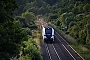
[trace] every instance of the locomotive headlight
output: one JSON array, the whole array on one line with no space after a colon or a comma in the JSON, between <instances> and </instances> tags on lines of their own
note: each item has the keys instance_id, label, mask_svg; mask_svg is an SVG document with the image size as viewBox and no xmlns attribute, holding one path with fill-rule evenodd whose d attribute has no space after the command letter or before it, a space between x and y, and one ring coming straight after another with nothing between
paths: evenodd
<instances>
[{"instance_id":1,"label":"locomotive headlight","mask_svg":"<svg viewBox=\"0 0 90 60\"><path fill-rule=\"evenodd\" d=\"M54 36L53 34L52 36Z\"/></svg>"}]
</instances>

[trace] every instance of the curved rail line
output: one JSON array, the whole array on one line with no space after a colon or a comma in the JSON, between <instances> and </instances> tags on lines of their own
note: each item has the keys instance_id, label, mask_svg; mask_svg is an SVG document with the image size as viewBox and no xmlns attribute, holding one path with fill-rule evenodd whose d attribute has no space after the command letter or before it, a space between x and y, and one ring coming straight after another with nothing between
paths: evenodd
<instances>
[{"instance_id":1,"label":"curved rail line","mask_svg":"<svg viewBox=\"0 0 90 60\"><path fill-rule=\"evenodd\" d=\"M47 43L46 46L46 50L49 56L49 59L52 60L53 60L49 49L49 45ZM60 57L57 52L53 44L50 44L54 50L56 57L57 55L58 60L61 60Z\"/></svg>"}]
</instances>

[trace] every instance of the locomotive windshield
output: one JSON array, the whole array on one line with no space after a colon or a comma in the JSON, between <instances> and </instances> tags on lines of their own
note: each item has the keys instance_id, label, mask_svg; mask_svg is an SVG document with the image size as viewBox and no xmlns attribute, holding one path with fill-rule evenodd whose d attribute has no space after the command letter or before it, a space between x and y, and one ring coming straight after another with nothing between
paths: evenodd
<instances>
[{"instance_id":1,"label":"locomotive windshield","mask_svg":"<svg viewBox=\"0 0 90 60\"><path fill-rule=\"evenodd\" d=\"M46 28L45 31L46 34L52 34L52 28Z\"/></svg>"}]
</instances>

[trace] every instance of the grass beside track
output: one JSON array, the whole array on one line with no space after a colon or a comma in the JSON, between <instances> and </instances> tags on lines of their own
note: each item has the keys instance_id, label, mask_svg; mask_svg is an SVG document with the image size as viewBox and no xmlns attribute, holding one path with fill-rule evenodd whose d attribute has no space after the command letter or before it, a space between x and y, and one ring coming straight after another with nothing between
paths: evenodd
<instances>
[{"instance_id":1,"label":"grass beside track","mask_svg":"<svg viewBox=\"0 0 90 60\"><path fill-rule=\"evenodd\" d=\"M76 39L75 39L69 35L67 34L65 34L65 32L58 29L57 26L53 25L54 24L49 23L52 27L62 35L73 48L86 60L90 60L90 50L84 46L77 43Z\"/></svg>"},{"instance_id":2,"label":"grass beside track","mask_svg":"<svg viewBox=\"0 0 90 60\"><path fill-rule=\"evenodd\" d=\"M40 49L41 48L40 45L40 39L41 35L39 30L33 30L32 34L35 41L36 41L37 45L39 48Z\"/></svg>"}]
</instances>

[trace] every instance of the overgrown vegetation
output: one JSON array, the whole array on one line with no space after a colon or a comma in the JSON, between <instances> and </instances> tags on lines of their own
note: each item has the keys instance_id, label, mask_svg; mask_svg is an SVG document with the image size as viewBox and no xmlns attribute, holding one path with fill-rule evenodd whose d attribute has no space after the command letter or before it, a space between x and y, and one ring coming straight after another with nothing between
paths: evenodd
<instances>
[{"instance_id":1,"label":"overgrown vegetation","mask_svg":"<svg viewBox=\"0 0 90 60\"><path fill-rule=\"evenodd\" d=\"M35 40L34 40L31 38L29 38L28 41L25 41L21 44L23 44L22 50L23 48L23 57L22 55L21 60L27 60L25 59L30 60L42 60L41 52L39 50L37 45L36 44Z\"/></svg>"},{"instance_id":2,"label":"overgrown vegetation","mask_svg":"<svg viewBox=\"0 0 90 60\"><path fill-rule=\"evenodd\" d=\"M31 60L35 59L33 60L42 60L42 57L38 47L37 46L36 41L35 43L34 38L31 37L33 37L32 34L32 30L37 29L37 27L34 21L36 20L35 15L33 12L30 12L26 11L22 13L21 13L16 12L20 10L18 10L14 12L14 10L18 9L18 7L15 1L13 0L8 0L6 1L0 1L0 9L1 7L0 12L0 19L1 17L0 24L0 60L9 60L15 57L18 59L18 58L21 58L21 60L27 60L25 59L30 60L31 58ZM16 13L18 13L18 14L16 17ZM20 53L21 52L23 53ZM19 56L20 54L20 57Z\"/></svg>"},{"instance_id":3,"label":"overgrown vegetation","mask_svg":"<svg viewBox=\"0 0 90 60\"><path fill-rule=\"evenodd\" d=\"M89 59L90 53L89 54L90 50L90 46L89 48L90 44L90 37L89 39L90 35L90 17L89 19L90 13L90 9L88 8L90 5L90 1L88 0L82 0L84 1L78 0L80 1L74 0L59 0L61 1L57 2L53 5L52 4L52 8L54 6L56 6L56 9L52 9L52 15L51 13L45 16L48 17L45 19L51 22L57 26L58 28L59 29L65 32L66 34L71 36L76 39L77 43L77 45L73 45L74 47L78 52L79 53L86 59L84 60L89 60L90 58ZM81 50L83 49L84 46L87 50L88 49L88 52L86 49L85 51ZM58 18L53 18L56 17ZM87 58L86 56L87 54ZM83 47L80 47L81 46ZM81 49L78 49L79 48Z\"/></svg>"},{"instance_id":4,"label":"overgrown vegetation","mask_svg":"<svg viewBox=\"0 0 90 60\"><path fill-rule=\"evenodd\" d=\"M31 11L35 13L35 15L36 15L40 14L45 16L45 20L48 22L51 22L56 25L59 29L63 31L67 34L68 34L74 38L75 38L77 42L77 46L79 45L83 45L81 46L85 47L90 50L90 36L89 38L90 34L90 27L89 29L90 25L90 17L89 19L90 13L90 8L88 8L90 5L90 1L88 0L82 0L84 1L80 0L76 1L78 0L54 0L56 1L52 0L51 1L47 0L39 0L39 2L35 0L36 1L31 2L28 4L26 4L25 9L22 11ZM84 59L89 59L89 57L88 57ZM82 53L80 53L81 55L82 55ZM87 55L85 54L83 54L83 55ZM88 52L87 54L88 55Z\"/></svg>"},{"instance_id":5,"label":"overgrown vegetation","mask_svg":"<svg viewBox=\"0 0 90 60\"><path fill-rule=\"evenodd\" d=\"M90 51L90 46L89 48L90 44L90 17L89 19L90 15L90 1L88 0L49 0L51 1L47 0L14 0L16 1L12 0L9 0L5 1L0 1L0 19L1 17L0 24L0 60L5 59L5 60L9 60L10 57L14 57L18 55L21 49L22 43L26 40L28 45L28 41L32 41L33 40L32 35L32 30L37 29L37 27L35 23L36 17L36 15L40 15L44 16L45 20L48 22L52 22L52 24L56 25L58 28L59 29L63 31L67 34L68 34L74 38L76 39L77 43L77 45L76 46L81 45L84 47L85 47L89 50L85 53L81 53L80 52L81 56L83 54L83 56L86 60L90 59L89 57L87 57L86 58L87 54L89 56L90 52L89 54L88 51ZM35 57L31 57L31 55L29 54L24 54L22 58L23 59L27 58L28 59L26 60L35 58L36 55L33 55L34 53L31 54ZM27 46L26 44L25 47L25 48L30 49L27 47L31 47L31 45ZM36 49L33 51L37 51L38 50L37 47L34 47ZM31 43L32 45L33 46L33 43ZM39 54L38 52L35 53ZM28 49L27 52L29 52ZM28 38L31 37L30 39ZM37 56L39 56L38 54ZM74 47L76 48L75 46Z\"/></svg>"}]
</instances>

